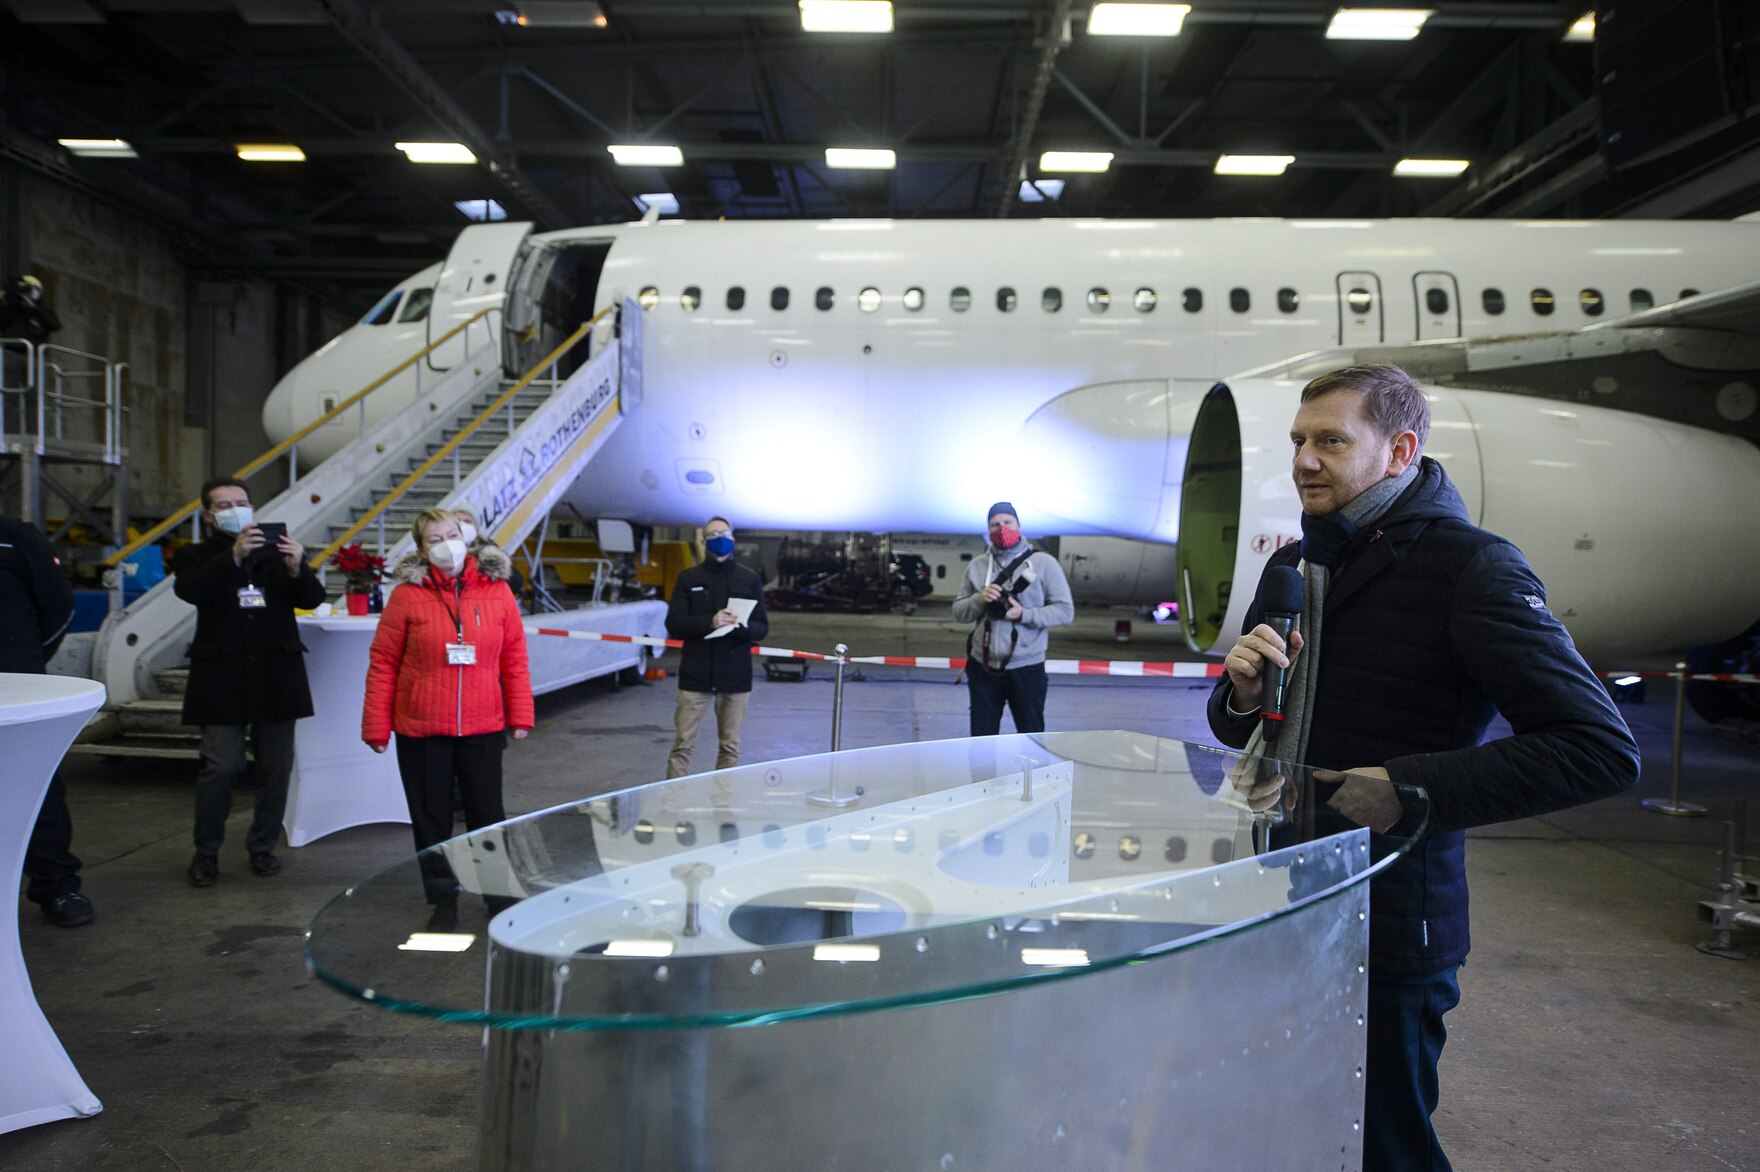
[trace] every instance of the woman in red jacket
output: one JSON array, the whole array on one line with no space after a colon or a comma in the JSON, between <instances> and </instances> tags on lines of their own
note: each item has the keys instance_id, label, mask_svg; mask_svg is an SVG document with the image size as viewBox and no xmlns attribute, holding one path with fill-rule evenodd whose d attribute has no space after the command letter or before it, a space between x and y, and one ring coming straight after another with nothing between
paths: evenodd
<instances>
[{"instance_id":1,"label":"woman in red jacket","mask_svg":"<svg viewBox=\"0 0 1760 1172\"><path fill-rule=\"evenodd\" d=\"M462 793L467 828L474 830L503 820L502 757L507 731L523 740L535 721L525 638L518 607L507 583L512 561L494 546L468 554L455 517L441 509L426 509L416 516L411 526L417 549L400 559L392 574L395 585L371 646L361 738L377 752L383 752L395 731L397 759L418 853L451 837L454 778ZM439 928L456 924L457 883L444 858L437 853L422 856L424 886Z\"/></svg>"}]
</instances>

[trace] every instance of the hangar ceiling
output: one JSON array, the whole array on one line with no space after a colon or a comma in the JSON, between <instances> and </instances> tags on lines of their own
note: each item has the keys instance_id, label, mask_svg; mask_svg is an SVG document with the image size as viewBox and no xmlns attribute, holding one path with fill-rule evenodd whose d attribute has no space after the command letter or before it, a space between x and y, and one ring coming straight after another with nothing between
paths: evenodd
<instances>
[{"instance_id":1,"label":"hangar ceiling","mask_svg":"<svg viewBox=\"0 0 1760 1172\"><path fill-rule=\"evenodd\" d=\"M1563 39L1591 2L1436 1L1419 35L1403 42L1327 39L1334 4L1264 0L1196 0L1178 37L1102 37L1088 32L1091 3L1068 0L896 0L893 31L880 35L808 33L790 0L74 0L0 0L0 166L31 166L173 226L207 267L368 286L436 257L467 220L459 202L488 200L545 228L634 219L643 194L669 192L687 218L1101 216L1730 216L1760 208L1760 119L1754 119L1746 36L1760 33L1758 0L1647 0L1624 11L1603 0L1594 44ZM478 157L474 165L416 165L393 145L409 140L461 142ZM1212 171L1223 152L1294 155L1281 177L1225 176ZM605 150L610 143L676 144L685 160L677 167L619 166ZM1111 151L1106 173L1049 175L1038 164L1044 150ZM894 170L842 170L826 166L825 147L881 147L897 152ZM126 139L136 158L75 158L56 143L69 137ZM1396 177L1403 157L1467 159L1458 178ZM234 148L245 142L297 144L307 157L296 163L242 162Z\"/></svg>"}]
</instances>

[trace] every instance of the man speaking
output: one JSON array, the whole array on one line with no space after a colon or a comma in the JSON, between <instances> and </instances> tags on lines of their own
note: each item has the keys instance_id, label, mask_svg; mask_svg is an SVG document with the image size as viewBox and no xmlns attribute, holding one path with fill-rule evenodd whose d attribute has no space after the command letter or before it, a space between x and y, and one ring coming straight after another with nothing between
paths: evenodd
<instances>
[{"instance_id":1,"label":"man speaking","mask_svg":"<svg viewBox=\"0 0 1760 1172\"><path fill-rule=\"evenodd\" d=\"M1354 824L1385 832L1403 816L1392 782L1422 787L1431 801L1428 836L1372 880L1363 1166L1366 1172L1450 1168L1429 1120L1438 1100L1437 1062L1446 1039L1442 1016L1460 1000L1457 972L1470 947L1463 833L1469 827L1541 814L1619 793L1636 783L1640 756L1625 724L1545 602L1544 588L1513 545L1470 524L1462 500L1440 465L1421 454L1430 426L1429 404L1415 380L1395 366L1366 366L1324 374L1304 387L1291 432L1293 477L1302 507L1303 540L1275 552L1207 709L1212 731L1226 745L1353 776L1317 786L1315 798ZM1267 620L1267 595L1290 596L1274 579L1299 569L1304 590L1293 592L1300 616L1286 640ZM1286 668L1281 721L1261 721L1266 677ZM1278 799L1278 776L1257 784L1249 798L1258 809ZM1514 735L1481 743L1494 713L1508 720ZM1270 749L1254 731L1262 727L1277 732Z\"/></svg>"}]
</instances>

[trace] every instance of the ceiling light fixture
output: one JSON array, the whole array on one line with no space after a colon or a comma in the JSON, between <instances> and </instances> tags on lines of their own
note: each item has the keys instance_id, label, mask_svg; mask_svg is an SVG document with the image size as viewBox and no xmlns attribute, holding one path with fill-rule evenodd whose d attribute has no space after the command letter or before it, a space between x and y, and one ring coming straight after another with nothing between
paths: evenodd
<instances>
[{"instance_id":1,"label":"ceiling light fixture","mask_svg":"<svg viewBox=\"0 0 1760 1172\"><path fill-rule=\"evenodd\" d=\"M1041 178L1037 180L1023 180L1020 185L1019 197L1022 202L1040 202L1059 200L1066 184L1065 179Z\"/></svg>"},{"instance_id":2,"label":"ceiling light fixture","mask_svg":"<svg viewBox=\"0 0 1760 1172\"><path fill-rule=\"evenodd\" d=\"M645 213L650 209L656 209L658 215L676 215L680 210L680 206L675 195L669 191L652 193L640 194L635 197L637 203Z\"/></svg>"},{"instance_id":3,"label":"ceiling light fixture","mask_svg":"<svg viewBox=\"0 0 1760 1172\"><path fill-rule=\"evenodd\" d=\"M498 23L515 25L524 28L606 28L608 21L599 4L588 0L525 0L515 6L496 10L494 14Z\"/></svg>"},{"instance_id":4,"label":"ceiling light fixture","mask_svg":"<svg viewBox=\"0 0 1760 1172\"><path fill-rule=\"evenodd\" d=\"M299 146L291 144L255 143L239 143L235 145L236 155L240 160L255 162L304 162L307 156Z\"/></svg>"},{"instance_id":5,"label":"ceiling light fixture","mask_svg":"<svg viewBox=\"0 0 1760 1172\"><path fill-rule=\"evenodd\" d=\"M507 213L503 205L493 199L468 199L454 202L455 208L468 219L477 222L495 222L504 221L507 217Z\"/></svg>"},{"instance_id":6,"label":"ceiling light fixture","mask_svg":"<svg viewBox=\"0 0 1760 1172\"><path fill-rule=\"evenodd\" d=\"M684 160L680 147L668 145L634 144L614 144L607 147L617 164L624 166L643 166L670 167L683 165Z\"/></svg>"},{"instance_id":7,"label":"ceiling light fixture","mask_svg":"<svg viewBox=\"0 0 1760 1172\"><path fill-rule=\"evenodd\" d=\"M1335 13L1325 34L1328 39L1353 40L1409 40L1414 39L1435 10L1429 9L1359 8L1339 8Z\"/></svg>"},{"instance_id":8,"label":"ceiling light fixture","mask_svg":"<svg viewBox=\"0 0 1760 1172\"><path fill-rule=\"evenodd\" d=\"M1569 26L1562 39L1567 43L1592 43L1595 37L1596 25L1595 13L1590 11L1579 18Z\"/></svg>"},{"instance_id":9,"label":"ceiling light fixture","mask_svg":"<svg viewBox=\"0 0 1760 1172\"><path fill-rule=\"evenodd\" d=\"M1264 155L1222 154L1214 165L1214 174L1222 175L1278 176L1283 174L1295 157L1290 155Z\"/></svg>"},{"instance_id":10,"label":"ceiling light fixture","mask_svg":"<svg viewBox=\"0 0 1760 1172\"><path fill-rule=\"evenodd\" d=\"M838 32L871 34L892 32L893 26L893 7L889 0L798 0L803 31L816 32Z\"/></svg>"},{"instance_id":11,"label":"ceiling light fixture","mask_svg":"<svg viewBox=\"0 0 1760 1172\"><path fill-rule=\"evenodd\" d=\"M58 144L74 155L85 157L112 158L134 158L138 156L131 144L121 138L101 139L77 138L57 138Z\"/></svg>"},{"instance_id":12,"label":"ceiling light fixture","mask_svg":"<svg viewBox=\"0 0 1760 1172\"><path fill-rule=\"evenodd\" d=\"M1464 172L1470 165L1468 160L1404 158L1397 163L1393 172L1396 176L1415 177L1455 177Z\"/></svg>"},{"instance_id":13,"label":"ceiling light fixture","mask_svg":"<svg viewBox=\"0 0 1760 1172\"><path fill-rule=\"evenodd\" d=\"M896 165L896 153L890 149L850 148L833 148L825 149L825 161L830 168L845 169L892 170Z\"/></svg>"},{"instance_id":14,"label":"ceiling light fixture","mask_svg":"<svg viewBox=\"0 0 1760 1172\"><path fill-rule=\"evenodd\" d=\"M1099 173L1109 170L1114 155L1110 152L1089 152L1049 151L1040 155L1039 166L1040 171Z\"/></svg>"},{"instance_id":15,"label":"ceiling light fixture","mask_svg":"<svg viewBox=\"0 0 1760 1172\"><path fill-rule=\"evenodd\" d=\"M1192 7L1187 4L1102 2L1094 5L1088 18L1087 31L1090 35L1171 37L1180 35L1184 21Z\"/></svg>"},{"instance_id":16,"label":"ceiling light fixture","mask_svg":"<svg viewBox=\"0 0 1760 1172\"><path fill-rule=\"evenodd\" d=\"M477 159L473 152L463 144L455 142L396 142L395 148L404 153L410 162L419 164L464 165L477 163Z\"/></svg>"}]
</instances>

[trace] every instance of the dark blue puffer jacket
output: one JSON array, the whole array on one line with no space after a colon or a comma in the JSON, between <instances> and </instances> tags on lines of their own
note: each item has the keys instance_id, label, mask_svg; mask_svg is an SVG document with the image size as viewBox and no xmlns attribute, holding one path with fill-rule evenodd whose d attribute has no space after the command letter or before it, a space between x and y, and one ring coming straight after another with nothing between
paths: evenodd
<instances>
[{"instance_id":1,"label":"dark blue puffer jacket","mask_svg":"<svg viewBox=\"0 0 1760 1172\"><path fill-rule=\"evenodd\" d=\"M1470 946L1463 832L1469 827L1546 813L1621 792L1636 783L1640 756L1628 728L1544 600L1544 588L1514 545L1469 523L1463 502L1440 465L1424 457L1418 479L1379 522L1356 534L1329 575L1319 672L1305 763L1332 771L1384 766L1394 781L1420 786L1431 796L1431 829L1409 854L1374 878L1371 889L1371 966L1380 972L1426 974L1461 962ZM1233 689L1225 675L1209 700L1211 730L1224 744L1244 748L1258 717L1233 718L1224 706ZM1510 722L1514 736L1481 743L1496 713ZM1292 544L1273 553L1268 565L1295 565L1301 548ZM1249 631L1263 619L1257 596L1243 626Z\"/></svg>"}]
</instances>

